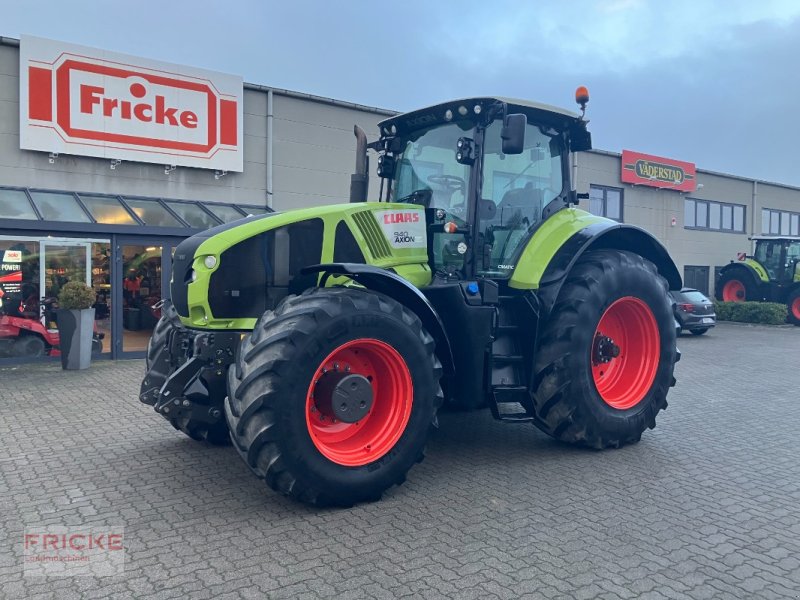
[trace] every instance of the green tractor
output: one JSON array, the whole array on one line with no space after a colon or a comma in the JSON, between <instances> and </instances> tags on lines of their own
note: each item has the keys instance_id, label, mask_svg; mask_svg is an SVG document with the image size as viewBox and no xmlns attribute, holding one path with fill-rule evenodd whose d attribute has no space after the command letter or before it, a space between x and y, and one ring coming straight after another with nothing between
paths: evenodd
<instances>
[{"instance_id":1,"label":"green tractor","mask_svg":"<svg viewBox=\"0 0 800 600\"><path fill-rule=\"evenodd\" d=\"M646 231L578 210L580 197L570 186L570 152L590 149L592 142L582 115L535 103L487 96L444 103L387 119L379 124L380 137L371 144L356 126L357 156L349 203L254 216L197 234L178 245L173 260L171 299L151 339L140 398L190 437L215 443L232 442L253 473L279 493L309 504L343 506L379 499L385 490L404 481L410 468L423 458L427 438L442 405L461 410L489 408L496 420L531 423L558 440L599 449L636 443L666 405L678 354L675 324L667 289L681 289L681 277L664 247ZM376 152L381 188L379 202L366 202L368 149ZM579 87L578 101L584 110L589 94Z\"/></svg>"},{"instance_id":2,"label":"green tractor","mask_svg":"<svg viewBox=\"0 0 800 600\"><path fill-rule=\"evenodd\" d=\"M755 243L754 256L740 254L738 263L733 261L721 269L715 289L716 298L721 301L731 302L754 301L774 302L788 305L788 321L796 326L800 326L800 237L792 236L757 236L752 238Z\"/></svg>"}]
</instances>

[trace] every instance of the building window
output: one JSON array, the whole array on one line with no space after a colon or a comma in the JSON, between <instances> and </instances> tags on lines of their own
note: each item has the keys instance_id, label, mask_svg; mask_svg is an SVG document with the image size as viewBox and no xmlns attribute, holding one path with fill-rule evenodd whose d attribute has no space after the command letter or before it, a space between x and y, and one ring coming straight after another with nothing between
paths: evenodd
<instances>
[{"instance_id":1,"label":"building window","mask_svg":"<svg viewBox=\"0 0 800 600\"><path fill-rule=\"evenodd\" d=\"M788 236L796 236L800 235L800 213L795 213L770 209L762 209L762 234Z\"/></svg>"},{"instance_id":2,"label":"building window","mask_svg":"<svg viewBox=\"0 0 800 600\"><path fill-rule=\"evenodd\" d=\"M688 229L697 229L726 232L745 233L745 206L742 205L686 198L684 209L684 227Z\"/></svg>"},{"instance_id":3,"label":"building window","mask_svg":"<svg viewBox=\"0 0 800 600\"><path fill-rule=\"evenodd\" d=\"M596 215L606 217L619 222L623 222L623 190L619 188L610 187L595 185L590 185L589 212Z\"/></svg>"}]
</instances>

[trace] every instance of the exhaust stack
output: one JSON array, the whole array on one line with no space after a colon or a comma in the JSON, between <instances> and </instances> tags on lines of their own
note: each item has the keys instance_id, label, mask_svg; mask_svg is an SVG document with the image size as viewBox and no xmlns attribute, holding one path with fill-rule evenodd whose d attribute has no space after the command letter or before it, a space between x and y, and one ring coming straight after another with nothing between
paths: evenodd
<instances>
[{"instance_id":1,"label":"exhaust stack","mask_svg":"<svg viewBox=\"0 0 800 600\"><path fill-rule=\"evenodd\" d=\"M365 133L358 125L354 125L354 134L357 140L356 151L356 162L355 173L351 175L350 198L350 202L366 202L368 191L368 168L367 145L367 138Z\"/></svg>"}]
</instances>

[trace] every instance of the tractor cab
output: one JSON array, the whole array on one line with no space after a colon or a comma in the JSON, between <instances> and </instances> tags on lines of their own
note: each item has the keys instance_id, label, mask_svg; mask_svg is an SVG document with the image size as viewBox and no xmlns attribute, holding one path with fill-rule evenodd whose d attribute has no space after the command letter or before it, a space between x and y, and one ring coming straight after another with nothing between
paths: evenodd
<instances>
[{"instance_id":1,"label":"tractor cab","mask_svg":"<svg viewBox=\"0 0 800 600\"><path fill-rule=\"evenodd\" d=\"M379 152L378 174L382 179L381 200L425 206L429 237L429 259L434 272L444 277L505 279L510 276L525 245L539 225L551 214L576 202L577 198L570 186L569 152L590 149L590 135L581 116L562 109L536 103L498 98L473 98L449 102L387 119L380 124L381 138L369 146Z\"/></svg>"},{"instance_id":2,"label":"tractor cab","mask_svg":"<svg viewBox=\"0 0 800 600\"><path fill-rule=\"evenodd\" d=\"M788 283L800 280L800 237L765 237L753 238L755 242L754 259L763 266L772 281Z\"/></svg>"}]
</instances>

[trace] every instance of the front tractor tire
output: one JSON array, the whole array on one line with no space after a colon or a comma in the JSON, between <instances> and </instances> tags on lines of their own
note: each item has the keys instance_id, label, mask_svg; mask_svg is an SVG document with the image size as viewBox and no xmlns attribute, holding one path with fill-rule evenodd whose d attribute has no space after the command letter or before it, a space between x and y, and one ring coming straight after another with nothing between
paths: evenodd
<instances>
[{"instance_id":1,"label":"front tractor tire","mask_svg":"<svg viewBox=\"0 0 800 600\"><path fill-rule=\"evenodd\" d=\"M176 357L170 356L172 336L182 328L178 313L170 301L165 301L161 309L161 316L154 329L148 344L146 356L146 378L150 378L160 386L178 367ZM176 430L180 431L194 440L218 446L231 445L227 424L223 418L214 423L195 420L187 416L175 417L163 415ZM208 388L213 397L210 399L222 406L225 380L219 382L209 383Z\"/></svg>"},{"instance_id":2,"label":"front tractor tire","mask_svg":"<svg viewBox=\"0 0 800 600\"><path fill-rule=\"evenodd\" d=\"M545 432L559 440L599 449L639 442L644 429L655 427L656 414L667 407L667 392L674 383L673 370L678 357L674 319L667 295L667 285L652 263L633 253L615 250L589 251L576 263L560 292L550 317L543 327L540 346L534 361L533 404L534 423Z\"/></svg>"},{"instance_id":3,"label":"front tractor tire","mask_svg":"<svg viewBox=\"0 0 800 600\"><path fill-rule=\"evenodd\" d=\"M350 506L360 502L378 500L390 486L402 484L411 466L422 460L428 435L443 397L439 382L442 370L434 351L434 341L413 312L385 295L361 289L345 288L313 288L298 296L290 296L260 318L253 333L244 338L228 376L229 395L224 405L233 443L251 470L273 490L299 501L318 506Z\"/></svg>"}]
</instances>

